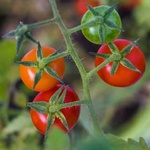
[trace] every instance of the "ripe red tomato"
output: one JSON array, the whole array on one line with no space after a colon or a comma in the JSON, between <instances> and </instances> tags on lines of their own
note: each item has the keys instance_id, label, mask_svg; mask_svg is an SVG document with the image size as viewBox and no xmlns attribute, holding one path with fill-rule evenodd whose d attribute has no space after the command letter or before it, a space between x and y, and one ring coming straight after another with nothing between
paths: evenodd
<instances>
[{"instance_id":1,"label":"ripe red tomato","mask_svg":"<svg viewBox=\"0 0 150 150\"><path fill-rule=\"evenodd\" d=\"M87 4L93 7L101 5L100 1L98 0L75 0L75 7L79 16L81 16L88 10L85 4Z\"/></svg>"},{"instance_id":2,"label":"ripe red tomato","mask_svg":"<svg viewBox=\"0 0 150 150\"><path fill-rule=\"evenodd\" d=\"M143 0L121 0L120 5L123 9L130 10L131 10L140 5L142 1Z\"/></svg>"},{"instance_id":3,"label":"ripe red tomato","mask_svg":"<svg viewBox=\"0 0 150 150\"><path fill-rule=\"evenodd\" d=\"M112 62L108 64L98 71L98 74L101 79L110 85L120 87L124 87L129 86L137 82L142 76L145 70L146 62L145 57L143 53L139 47L138 46L134 46L129 54L127 54L125 58L126 58L138 69L143 73L140 73L129 69L120 64L119 65L117 72L113 75L110 74L110 73L112 66ZM116 39L113 43L117 46L120 51L132 42L129 41L124 39ZM111 52L107 44L103 44L99 49L97 53L104 54L111 54ZM97 56L96 57L95 62L95 66L97 66L103 62L104 62L104 59Z\"/></svg>"},{"instance_id":4,"label":"ripe red tomato","mask_svg":"<svg viewBox=\"0 0 150 150\"><path fill-rule=\"evenodd\" d=\"M51 76L45 72L43 74L41 78L37 84L34 89L33 89L34 79L37 69L38 68L33 68L28 66L20 65L19 69L20 73L20 76L22 80L27 87L34 90L37 91L45 91L50 89L57 85L60 82L57 79ZM65 63L63 58L59 58L59 59L53 61L48 64L53 70L55 70L60 78L64 78L63 77L65 69ZM35 62L37 61L36 54L37 49L36 48L31 50L22 58L21 62L22 61L30 61ZM57 51L54 48L46 46L42 46L43 56L46 57Z\"/></svg>"},{"instance_id":5,"label":"ripe red tomato","mask_svg":"<svg viewBox=\"0 0 150 150\"><path fill-rule=\"evenodd\" d=\"M66 119L68 124L69 130L69 131L66 128L58 118L56 118L54 122L54 126L58 127L63 131L67 133L68 132L76 125L77 122L80 114L80 106L78 105L79 106L74 106L61 109L60 111L62 112ZM41 114L38 112L32 109L30 109L30 113L32 121L36 128L43 134L45 134L46 130L47 122L47 114ZM50 98L61 86L60 84L58 85L52 89L47 91L41 92L34 98L33 102L37 102L42 101L48 102ZM77 101L79 100L78 95L75 93L76 92L69 87L67 89L65 98L64 103L67 103Z\"/></svg>"}]
</instances>

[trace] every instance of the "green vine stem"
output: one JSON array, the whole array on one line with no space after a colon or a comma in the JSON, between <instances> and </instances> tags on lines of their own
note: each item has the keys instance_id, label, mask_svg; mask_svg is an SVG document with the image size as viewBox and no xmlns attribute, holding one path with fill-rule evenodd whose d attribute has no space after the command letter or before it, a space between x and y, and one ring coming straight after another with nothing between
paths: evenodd
<instances>
[{"instance_id":1,"label":"green vine stem","mask_svg":"<svg viewBox=\"0 0 150 150\"><path fill-rule=\"evenodd\" d=\"M76 52L71 39L70 34L68 34L68 30L64 24L58 11L57 4L56 6L56 1L54 0L49 0L50 4L51 4L54 15L54 18L57 18L57 23L63 35L67 48L69 51L69 53L74 61L78 69L81 76L82 81L83 85L84 97L85 100L87 100L87 104L90 112L91 114L92 119L94 127L94 131L93 135L98 135L96 134L103 135L103 131L99 125L97 118L96 113L93 106L92 100L90 95L89 86L89 78L87 77L87 73L77 53Z\"/></svg>"}]
</instances>

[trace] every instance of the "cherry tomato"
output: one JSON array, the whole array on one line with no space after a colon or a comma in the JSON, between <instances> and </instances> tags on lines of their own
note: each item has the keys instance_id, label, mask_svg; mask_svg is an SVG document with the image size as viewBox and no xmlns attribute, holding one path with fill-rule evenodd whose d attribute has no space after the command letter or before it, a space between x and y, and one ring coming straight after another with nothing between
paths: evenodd
<instances>
[{"instance_id":1,"label":"cherry tomato","mask_svg":"<svg viewBox=\"0 0 150 150\"><path fill-rule=\"evenodd\" d=\"M79 16L83 16L84 13L88 10L85 4L87 4L93 7L101 5L100 1L98 0L75 0L75 7Z\"/></svg>"},{"instance_id":2,"label":"cherry tomato","mask_svg":"<svg viewBox=\"0 0 150 150\"><path fill-rule=\"evenodd\" d=\"M70 131L76 124L78 120L80 113L80 106L78 105L79 106L74 106L61 109L60 111L62 112L66 119L68 124L69 130L66 129L66 128L58 118L55 119L53 126L55 126L59 128L66 133ZM30 113L32 121L36 128L43 134L45 134L46 130L47 122L47 114L41 114L38 112L32 109L30 109ZM58 85L52 89L47 91L41 92L34 98L33 102L37 102L42 101L48 102L50 98L61 86L60 84ZM74 90L73 90L69 87L67 87L66 95L64 101L64 103L67 103L77 101L79 100L78 96L75 92Z\"/></svg>"},{"instance_id":3,"label":"cherry tomato","mask_svg":"<svg viewBox=\"0 0 150 150\"><path fill-rule=\"evenodd\" d=\"M139 47L135 45L132 49L130 53L125 56L134 66L142 72L142 73L137 72L127 68L120 64L119 65L117 72L113 75L110 74L110 73L112 66L112 62L108 64L98 71L98 75L102 80L110 85L120 87L124 87L132 85L138 81L142 76L145 70L146 62L145 57L143 53ZM119 51L120 51L128 45L132 43L131 42L127 40L123 39L116 39L113 43L118 47ZM102 54L111 54L111 52L107 44L103 44L99 49L97 53ZM97 56L96 57L95 62L95 66L97 66L103 62L104 62L104 59Z\"/></svg>"},{"instance_id":4,"label":"cherry tomato","mask_svg":"<svg viewBox=\"0 0 150 150\"><path fill-rule=\"evenodd\" d=\"M92 26L85 28L82 29L82 32L85 38L91 42L95 44L102 44L102 42L100 36L100 24L101 24L103 31L103 35L104 43L107 43L112 41L118 37L121 31L121 30L116 29L108 26L108 25L105 24L106 21L108 21L112 23L116 26L120 28L122 27L121 19L117 11L115 10L113 10L113 11L106 20L103 18L105 20L101 21L104 23L99 23L95 24ZM91 11L88 10L83 16L81 22L81 24L83 24L93 20L96 16L93 15ZM104 16L104 14L110 7L105 5L101 5L94 8L99 14L100 16Z\"/></svg>"},{"instance_id":5,"label":"cherry tomato","mask_svg":"<svg viewBox=\"0 0 150 150\"><path fill-rule=\"evenodd\" d=\"M20 76L22 80L27 87L34 90L37 91L45 91L50 89L57 85L60 82L57 79L51 76L45 72L43 74L41 78L37 84L34 89L33 89L34 79L37 69L38 68L33 68L28 66L20 65L19 69L20 73ZM48 64L50 67L51 68L56 71L56 72L60 78L64 78L63 77L65 69L65 63L63 58L60 58L53 61ZM21 62L22 61L30 61L35 62L37 61L36 54L37 49L36 48L31 50L22 58ZM54 48L46 46L42 46L43 56L46 57L57 51Z\"/></svg>"}]
</instances>

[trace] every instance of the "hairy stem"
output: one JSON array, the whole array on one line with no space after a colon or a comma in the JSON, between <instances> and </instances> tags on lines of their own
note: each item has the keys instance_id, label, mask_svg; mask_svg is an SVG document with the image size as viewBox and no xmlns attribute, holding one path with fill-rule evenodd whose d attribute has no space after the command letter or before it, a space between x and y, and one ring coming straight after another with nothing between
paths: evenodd
<instances>
[{"instance_id":1,"label":"hairy stem","mask_svg":"<svg viewBox=\"0 0 150 150\"><path fill-rule=\"evenodd\" d=\"M87 102L87 105L89 109L93 122L94 127L94 131L93 135L98 135L96 134L103 135L103 131L100 127L97 119L95 110L94 109L90 93L89 88L89 78L87 77L87 73L77 53L76 52L71 39L70 34L73 31L67 32L69 31L64 24L58 11L57 5L55 0L49 0L49 1L51 4L54 15L54 18L57 18L57 23L63 35L67 48L69 51L69 53L74 61L78 69L81 76L82 82L83 84L84 98Z\"/></svg>"}]
</instances>

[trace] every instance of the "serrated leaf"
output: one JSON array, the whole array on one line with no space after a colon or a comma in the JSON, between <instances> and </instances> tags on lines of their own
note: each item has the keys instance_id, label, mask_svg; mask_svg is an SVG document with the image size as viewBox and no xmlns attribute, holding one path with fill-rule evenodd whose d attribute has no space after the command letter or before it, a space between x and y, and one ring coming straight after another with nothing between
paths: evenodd
<instances>
[{"instance_id":1,"label":"serrated leaf","mask_svg":"<svg viewBox=\"0 0 150 150\"><path fill-rule=\"evenodd\" d=\"M107 134L107 135L99 137L93 138L91 138L88 142L84 143L81 143L79 144L83 146L78 146L80 147L75 150L89 150L93 149L95 150L99 150L100 147L103 150L149 150L148 146L144 144L145 145L144 148L142 143L141 145L141 142L134 141L133 139L128 139L130 140L126 141L116 136L111 134Z\"/></svg>"},{"instance_id":2,"label":"serrated leaf","mask_svg":"<svg viewBox=\"0 0 150 150\"><path fill-rule=\"evenodd\" d=\"M29 107L40 113L45 114L48 112L48 108L49 104L48 103L41 100L40 102L28 102L27 105Z\"/></svg>"}]
</instances>

